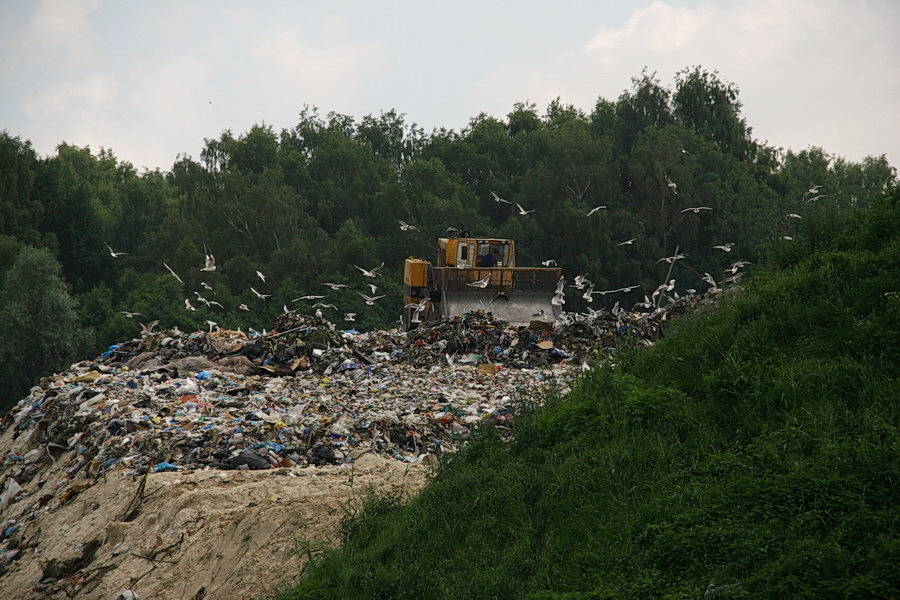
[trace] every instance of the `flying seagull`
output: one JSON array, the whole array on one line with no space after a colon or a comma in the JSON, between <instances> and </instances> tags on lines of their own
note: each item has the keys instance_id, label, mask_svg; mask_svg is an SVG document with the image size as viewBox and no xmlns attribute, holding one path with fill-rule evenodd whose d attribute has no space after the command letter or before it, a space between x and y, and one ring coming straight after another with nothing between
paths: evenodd
<instances>
[{"instance_id":1,"label":"flying seagull","mask_svg":"<svg viewBox=\"0 0 900 600\"><path fill-rule=\"evenodd\" d=\"M246 311L250 311L249 307L245 304L244 303L240 304L238 308L241 310Z\"/></svg>"},{"instance_id":2,"label":"flying seagull","mask_svg":"<svg viewBox=\"0 0 900 600\"><path fill-rule=\"evenodd\" d=\"M604 205L600 205L593 208L588 212L586 216L590 217L593 214L598 211L602 209L608 208Z\"/></svg>"},{"instance_id":3,"label":"flying seagull","mask_svg":"<svg viewBox=\"0 0 900 600\"><path fill-rule=\"evenodd\" d=\"M617 246L632 245L634 244L635 238L632 238L630 239L617 244Z\"/></svg>"},{"instance_id":4,"label":"flying seagull","mask_svg":"<svg viewBox=\"0 0 900 600\"><path fill-rule=\"evenodd\" d=\"M264 274L257 270L256 273L257 276L264 282L266 282L266 277Z\"/></svg>"},{"instance_id":5,"label":"flying seagull","mask_svg":"<svg viewBox=\"0 0 900 600\"><path fill-rule=\"evenodd\" d=\"M498 203L502 203L511 204L511 202L500 197L492 190L490 192L494 200Z\"/></svg>"},{"instance_id":6,"label":"flying seagull","mask_svg":"<svg viewBox=\"0 0 900 600\"><path fill-rule=\"evenodd\" d=\"M525 210L519 203L515 203L518 208L519 212L520 215L525 216L535 211L533 210L535 209L529 210Z\"/></svg>"},{"instance_id":7,"label":"flying seagull","mask_svg":"<svg viewBox=\"0 0 900 600\"><path fill-rule=\"evenodd\" d=\"M201 282L201 286L205 289L212 291L213 288L208 284L205 282Z\"/></svg>"},{"instance_id":8,"label":"flying seagull","mask_svg":"<svg viewBox=\"0 0 900 600\"><path fill-rule=\"evenodd\" d=\"M668 264L672 264L676 261L684 258L687 256L684 254L677 254L670 257L664 257L658 260L657 264L661 262L665 262Z\"/></svg>"},{"instance_id":9,"label":"flying seagull","mask_svg":"<svg viewBox=\"0 0 900 600\"><path fill-rule=\"evenodd\" d=\"M719 249L725 252L729 252L731 251L734 244L735 243L725 243L727 244L719 245L715 245L711 247L714 249Z\"/></svg>"},{"instance_id":10,"label":"flying seagull","mask_svg":"<svg viewBox=\"0 0 900 600\"><path fill-rule=\"evenodd\" d=\"M183 282L181 278L164 262L162 263L166 268L179 282L183 284Z\"/></svg>"},{"instance_id":11,"label":"flying seagull","mask_svg":"<svg viewBox=\"0 0 900 600\"><path fill-rule=\"evenodd\" d=\"M116 258L122 255L127 254L126 252L116 252L107 244L105 244L108 249L109 249L110 255L114 258Z\"/></svg>"},{"instance_id":12,"label":"flying seagull","mask_svg":"<svg viewBox=\"0 0 900 600\"><path fill-rule=\"evenodd\" d=\"M681 213L685 213L691 211L695 214L697 214L702 210L712 210L712 207L699 206L697 207L689 207L682 210L681 209Z\"/></svg>"},{"instance_id":13,"label":"flying seagull","mask_svg":"<svg viewBox=\"0 0 900 600\"><path fill-rule=\"evenodd\" d=\"M325 282L321 285L327 286L333 290L335 291L339 289L346 288L349 286L346 284L340 284L328 282Z\"/></svg>"},{"instance_id":14,"label":"flying seagull","mask_svg":"<svg viewBox=\"0 0 900 600\"><path fill-rule=\"evenodd\" d=\"M367 277L376 277L381 275L377 272L384 266L384 261L377 267L375 267L370 270L364 269L354 264L353 266L362 272L363 275Z\"/></svg>"},{"instance_id":15,"label":"flying seagull","mask_svg":"<svg viewBox=\"0 0 900 600\"><path fill-rule=\"evenodd\" d=\"M187 310L196 311L196 310L191 304L189 299L185 299L185 307Z\"/></svg>"},{"instance_id":16,"label":"flying seagull","mask_svg":"<svg viewBox=\"0 0 900 600\"><path fill-rule=\"evenodd\" d=\"M486 288L490 281L491 277L491 272L488 275L481 279L477 281L466 284L472 287L482 288Z\"/></svg>"},{"instance_id":17,"label":"flying seagull","mask_svg":"<svg viewBox=\"0 0 900 600\"><path fill-rule=\"evenodd\" d=\"M306 300L318 300L324 298L324 296L322 295L305 295L291 300L291 302L296 302Z\"/></svg>"},{"instance_id":18,"label":"flying seagull","mask_svg":"<svg viewBox=\"0 0 900 600\"><path fill-rule=\"evenodd\" d=\"M375 301L386 296L383 295L377 296L368 296L363 294L359 292L356 292L366 301L364 302L368 305L374 305Z\"/></svg>"},{"instance_id":19,"label":"flying seagull","mask_svg":"<svg viewBox=\"0 0 900 600\"><path fill-rule=\"evenodd\" d=\"M378 286L370 283L371 284L367 284L371 291L371 294L374 295L378 289Z\"/></svg>"},{"instance_id":20,"label":"flying seagull","mask_svg":"<svg viewBox=\"0 0 900 600\"><path fill-rule=\"evenodd\" d=\"M666 178L667 185L673 192L673 193L677 195L677 184L672 181L667 175Z\"/></svg>"},{"instance_id":21,"label":"flying seagull","mask_svg":"<svg viewBox=\"0 0 900 600\"><path fill-rule=\"evenodd\" d=\"M136 316L146 316L141 313L136 312L124 311L119 311L121 315L122 314L128 318L132 318Z\"/></svg>"},{"instance_id":22,"label":"flying seagull","mask_svg":"<svg viewBox=\"0 0 900 600\"><path fill-rule=\"evenodd\" d=\"M407 224L407 223L401 220L396 220L399 225L401 230L404 231L419 231L421 230L417 227L412 225Z\"/></svg>"},{"instance_id":23,"label":"flying seagull","mask_svg":"<svg viewBox=\"0 0 900 600\"><path fill-rule=\"evenodd\" d=\"M349 322L350 321L355 321L355 319L356 313L345 313L343 316L344 320Z\"/></svg>"},{"instance_id":24,"label":"flying seagull","mask_svg":"<svg viewBox=\"0 0 900 600\"><path fill-rule=\"evenodd\" d=\"M557 261L553 259L548 259L550 260L543 261L540 263L544 266L549 268L550 267L556 267L557 265Z\"/></svg>"},{"instance_id":25,"label":"flying seagull","mask_svg":"<svg viewBox=\"0 0 900 600\"><path fill-rule=\"evenodd\" d=\"M786 216L789 218L802 219L802 216L799 215L794 213L790 213Z\"/></svg>"},{"instance_id":26,"label":"flying seagull","mask_svg":"<svg viewBox=\"0 0 900 600\"><path fill-rule=\"evenodd\" d=\"M255 295L261 299L265 299L271 296L271 294L262 294L256 290L252 287L250 287L250 289Z\"/></svg>"},{"instance_id":27,"label":"flying seagull","mask_svg":"<svg viewBox=\"0 0 900 600\"><path fill-rule=\"evenodd\" d=\"M205 254L205 266L199 270L201 271L210 272L216 270L216 266L214 256L211 254Z\"/></svg>"}]
</instances>

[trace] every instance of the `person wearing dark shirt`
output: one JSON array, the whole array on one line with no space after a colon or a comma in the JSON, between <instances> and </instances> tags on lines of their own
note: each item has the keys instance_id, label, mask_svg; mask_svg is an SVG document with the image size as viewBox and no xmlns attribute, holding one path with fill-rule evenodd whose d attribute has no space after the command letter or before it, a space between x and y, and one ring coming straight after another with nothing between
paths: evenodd
<instances>
[{"instance_id":1,"label":"person wearing dark shirt","mask_svg":"<svg viewBox=\"0 0 900 600\"><path fill-rule=\"evenodd\" d=\"M498 249L494 248L491 252L484 255L479 258L477 264L478 267L495 267L499 261L498 253L499 254Z\"/></svg>"}]
</instances>

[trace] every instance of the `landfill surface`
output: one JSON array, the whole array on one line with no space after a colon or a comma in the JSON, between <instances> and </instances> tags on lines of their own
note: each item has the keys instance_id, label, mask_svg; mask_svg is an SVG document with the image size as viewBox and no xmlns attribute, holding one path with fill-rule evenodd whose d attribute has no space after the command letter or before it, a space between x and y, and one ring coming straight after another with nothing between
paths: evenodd
<instances>
[{"instance_id":1,"label":"landfill surface","mask_svg":"<svg viewBox=\"0 0 900 600\"><path fill-rule=\"evenodd\" d=\"M298 574L303 553L297 551L299 539L313 544L333 540L338 522L367 493L413 494L423 487L444 453L455 451L483 427L493 427L508 436L518 403L539 400L549 388L564 396L579 372L615 356L618 343L648 345L658 338L668 317L715 301L709 294L669 300L665 307L645 306L645 311L602 310L514 328L480 310L408 331L344 332L325 319L289 311L279 317L271 332L163 330L112 346L95 360L76 363L66 372L44 378L0 423L0 589L11 598L183 599L268 597Z\"/></svg>"}]
</instances>

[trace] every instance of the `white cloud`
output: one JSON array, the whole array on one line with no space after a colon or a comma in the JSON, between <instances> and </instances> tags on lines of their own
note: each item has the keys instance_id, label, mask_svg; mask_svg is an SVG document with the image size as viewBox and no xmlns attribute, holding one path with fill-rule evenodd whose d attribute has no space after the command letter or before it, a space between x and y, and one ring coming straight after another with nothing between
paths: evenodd
<instances>
[{"instance_id":1,"label":"white cloud","mask_svg":"<svg viewBox=\"0 0 900 600\"><path fill-rule=\"evenodd\" d=\"M676 71L696 64L718 72L722 78L739 86L745 114L757 138L798 151L813 145L855 161L869 154L887 153L895 163L900 161L900 144L895 133L900 130L900 112L895 109L900 88L900 42L894 32L900 12L892 3L829 0L816 2L777 0L750 3L708 1L693 7L676 8L659 0L634 12L620 28L601 28L593 37L542 63L506 63L471 89L472 103L501 116L510 110L514 101L530 100L542 107L556 97L589 111L599 96L614 101L645 66L658 74L664 85L672 85Z\"/></svg>"},{"instance_id":2,"label":"white cloud","mask_svg":"<svg viewBox=\"0 0 900 600\"><path fill-rule=\"evenodd\" d=\"M48 49L62 49L62 53L52 53L55 59L63 59L71 63L82 63L90 58L95 51L94 36L89 20L90 15L101 7L102 0L43 0L35 10L23 36L24 45L43 53Z\"/></svg>"},{"instance_id":3,"label":"white cloud","mask_svg":"<svg viewBox=\"0 0 900 600\"><path fill-rule=\"evenodd\" d=\"M327 26L322 39L312 39L299 27L292 25L282 25L270 31L255 43L252 53L258 73L254 79L259 100L272 112L290 111L295 115L304 104L315 104L332 110L352 112L366 109L360 104L354 104L353 98L358 98L369 78L376 76L385 66L385 51L375 40L355 39L338 23L332 23Z\"/></svg>"}]
</instances>

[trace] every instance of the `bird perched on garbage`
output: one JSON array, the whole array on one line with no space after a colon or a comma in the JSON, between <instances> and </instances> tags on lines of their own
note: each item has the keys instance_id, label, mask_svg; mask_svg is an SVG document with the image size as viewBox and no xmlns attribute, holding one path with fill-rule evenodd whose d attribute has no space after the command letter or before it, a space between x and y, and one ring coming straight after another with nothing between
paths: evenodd
<instances>
[{"instance_id":1,"label":"bird perched on garbage","mask_svg":"<svg viewBox=\"0 0 900 600\"><path fill-rule=\"evenodd\" d=\"M417 227L409 224L401 220L396 220L399 225L401 230L404 231L419 231L421 230Z\"/></svg>"},{"instance_id":2,"label":"bird perched on garbage","mask_svg":"<svg viewBox=\"0 0 900 600\"><path fill-rule=\"evenodd\" d=\"M209 333L213 333L212 332L214 328L218 331L219 327L217 323L213 321L209 320L206 320L206 322L209 327Z\"/></svg>"},{"instance_id":3,"label":"bird perched on garbage","mask_svg":"<svg viewBox=\"0 0 900 600\"><path fill-rule=\"evenodd\" d=\"M511 204L511 202L498 196L492 189L490 192L492 196L496 203L502 203Z\"/></svg>"},{"instance_id":4,"label":"bird perched on garbage","mask_svg":"<svg viewBox=\"0 0 900 600\"><path fill-rule=\"evenodd\" d=\"M270 297L272 295L270 294L263 294L259 292L252 287L250 287L250 289L255 295L261 299L265 299Z\"/></svg>"},{"instance_id":5,"label":"bird perched on garbage","mask_svg":"<svg viewBox=\"0 0 900 600\"><path fill-rule=\"evenodd\" d=\"M172 274L172 276L176 278L179 282L183 284L183 282L181 278L164 262L163 263L164 267Z\"/></svg>"},{"instance_id":6,"label":"bird perched on garbage","mask_svg":"<svg viewBox=\"0 0 900 600\"><path fill-rule=\"evenodd\" d=\"M593 208L588 212L586 216L590 217L593 214L597 212L602 209L608 208L604 205L600 205Z\"/></svg>"},{"instance_id":7,"label":"bird perched on garbage","mask_svg":"<svg viewBox=\"0 0 900 600\"><path fill-rule=\"evenodd\" d=\"M187 310L196 311L195 307L192 306L189 299L185 299L185 307Z\"/></svg>"},{"instance_id":8,"label":"bird perched on garbage","mask_svg":"<svg viewBox=\"0 0 900 600\"><path fill-rule=\"evenodd\" d=\"M263 282L266 282L266 276L258 270L257 269L256 274Z\"/></svg>"},{"instance_id":9,"label":"bird perched on garbage","mask_svg":"<svg viewBox=\"0 0 900 600\"><path fill-rule=\"evenodd\" d=\"M480 288L485 288L488 286L491 279L491 272L488 275L481 279L467 284L468 286Z\"/></svg>"},{"instance_id":10,"label":"bird perched on garbage","mask_svg":"<svg viewBox=\"0 0 900 600\"><path fill-rule=\"evenodd\" d=\"M340 284L328 282L324 282L322 285L326 286L333 290L334 291L345 288L350 287L346 284Z\"/></svg>"},{"instance_id":11,"label":"bird perched on garbage","mask_svg":"<svg viewBox=\"0 0 900 600\"><path fill-rule=\"evenodd\" d=\"M713 249L719 249L725 252L729 252L731 251L734 244L735 243L727 243L725 244L712 246Z\"/></svg>"},{"instance_id":12,"label":"bird perched on garbage","mask_svg":"<svg viewBox=\"0 0 900 600\"><path fill-rule=\"evenodd\" d=\"M148 323L140 323L142 329L141 334L144 335L150 335L154 327L159 324L160 320L155 320Z\"/></svg>"},{"instance_id":13,"label":"bird perched on garbage","mask_svg":"<svg viewBox=\"0 0 900 600\"><path fill-rule=\"evenodd\" d=\"M108 245L110 244L105 244L108 249L109 249L110 255L114 258L116 258L122 255L127 254L126 252L116 252Z\"/></svg>"},{"instance_id":14,"label":"bird perched on garbage","mask_svg":"<svg viewBox=\"0 0 900 600\"><path fill-rule=\"evenodd\" d=\"M366 305L374 305L375 301L386 296L383 295L377 296L368 296L359 292L357 292L365 301Z\"/></svg>"},{"instance_id":15,"label":"bird perched on garbage","mask_svg":"<svg viewBox=\"0 0 900 600\"><path fill-rule=\"evenodd\" d=\"M534 209L530 210L525 210L519 203L515 203L518 208L519 213L521 216L525 216L529 214L534 212Z\"/></svg>"},{"instance_id":16,"label":"bird perched on garbage","mask_svg":"<svg viewBox=\"0 0 900 600\"><path fill-rule=\"evenodd\" d=\"M369 270L365 269L354 264L353 266L362 272L364 276L373 278L381 275L377 272L384 267L384 261L380 265Z\"/></svg>"},{"instance_id":17,"label":"bird perched on garbage","mask_svg":"<svg viewBox=\"0 0 900 600\"><path fill-rule=\"evenodd\" d=\"M209 272L216 270L216 266L214 256L211 254L205 254L205 263L204 267L200 269L200 271Z\"/></svg>"},{"instance_id":18,"label":"bird perched on garbage","mask_svg":"<svg viewBox=\"0 0 900 600\"><path fill-rule=\"evenodd\" d=\"M702 206L699 206L695 207L689 207L684 209L680 211L681 213L692 212L695 214L700 214L698 213L702 210L712 210L712 208L710 207Z\"/></svg>"}]
</instances>

